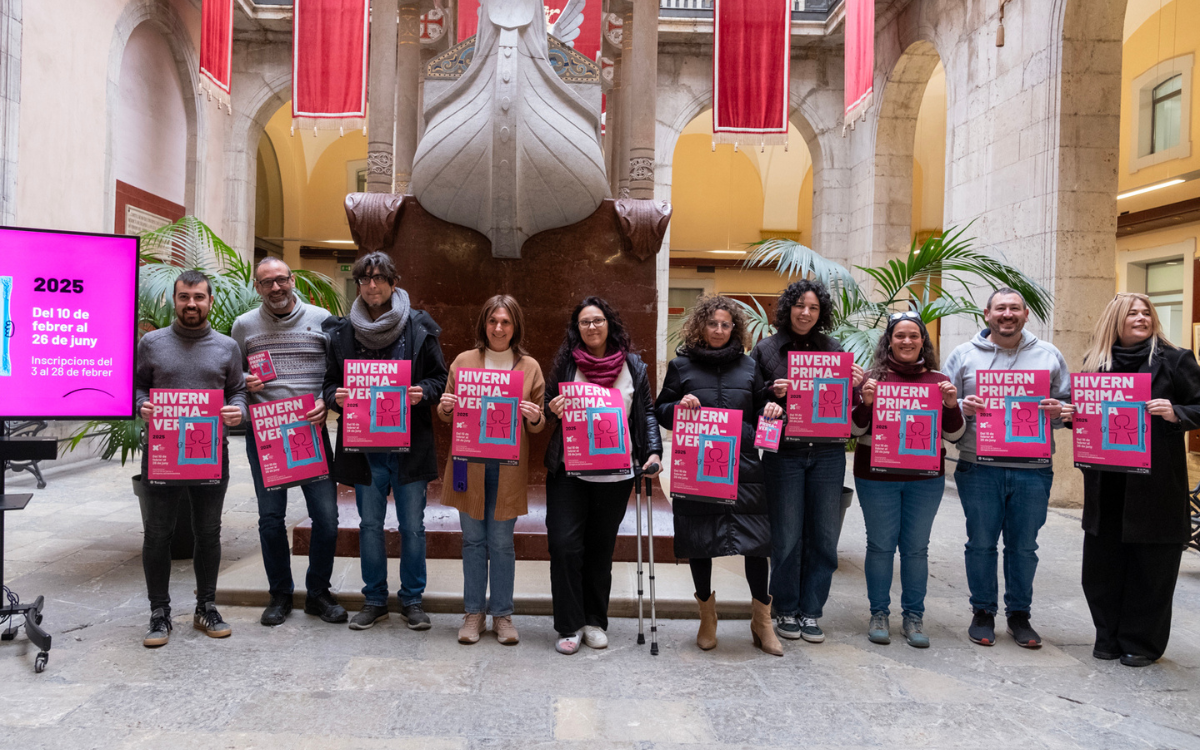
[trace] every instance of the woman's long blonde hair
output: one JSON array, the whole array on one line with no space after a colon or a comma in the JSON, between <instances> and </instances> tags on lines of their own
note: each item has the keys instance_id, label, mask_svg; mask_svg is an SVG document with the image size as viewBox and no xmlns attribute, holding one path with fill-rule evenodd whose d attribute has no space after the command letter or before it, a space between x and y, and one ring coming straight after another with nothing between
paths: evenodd
<instances>
[{"instance_id":1,"label":"woman's long blonde hair","mask_svg":"<svg viewBox=\"0 0 1200 750\"><path fill-rule=\"evenodd\" d=\"M1159 345L1172 349L1177 348L1164 337L1160 319L1154 306L1148 296L1138 293L1119 293L1108 304L1099 318L1094 328L1089 349L1084 356L1083 371L1088 372L1112 371L1112 347L1119 343L1119 336L1125 320L1135 302L1141 301L1149 308L1152 325L1152 332L1149 358L1152 362Z\"/></svg>"}]
</instances>

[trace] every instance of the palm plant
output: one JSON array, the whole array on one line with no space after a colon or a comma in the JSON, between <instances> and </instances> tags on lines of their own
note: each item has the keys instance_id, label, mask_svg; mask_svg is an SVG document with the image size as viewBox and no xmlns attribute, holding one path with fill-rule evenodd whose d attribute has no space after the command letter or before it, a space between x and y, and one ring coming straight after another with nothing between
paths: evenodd
<instances>
[{"instance_id":1,"label":"palm plant","mask_svg":"<svg viewBox=\"0 0 1200 750\"><path fill-rule=\"evenodd\" d=\"M262 302L254 287L254 264L244 259L203 222L194 216L186 216L173 223L141 235L138 304L139 333L168 326L174 319L173 293L175 278L184 270L202 271L212 281L213 303L208 320L214 330L227 335L237 317L257 307ZM94 438L99 441L100 457L107 460L120 453L122 465L140 450L144 421L138 416L131 420L93 420L85 423L65 440L65 449L72 452L85 439ZM337 315L345 313L345 303L331 278L313 271L293 270L296 291L302 298Z\"/></svg>"},{"instance_id":2,"label":"palm plant","mask_svg":"<svg viewBox=\"0 0 1200 750\"><path fill-rule=\"evenodd\" d=\"M973 248L974 239L963 236L970 225L928 238L918 246L915 238L906 257L874 267L855 266L874 281L874 292L868 293L844 267L819 255L814 250L794 241L775 239L754 243L744 267L774 267L782 277L809 277L826 285L834 301L832 334L860 365L867 365L885 328L888 316L899 308L916 310L927 325L948 316L966 314L981 320L984 312L976 303L971 289L980 287L1009 287L1021 293L1035 317L1045 322L1052 307L1052 295L1043 286L1015 267ZM773 318L755 301L755 307L740 302L751 321L750 328L755 341L773 332Z\"/></svg>"}]
</instances>

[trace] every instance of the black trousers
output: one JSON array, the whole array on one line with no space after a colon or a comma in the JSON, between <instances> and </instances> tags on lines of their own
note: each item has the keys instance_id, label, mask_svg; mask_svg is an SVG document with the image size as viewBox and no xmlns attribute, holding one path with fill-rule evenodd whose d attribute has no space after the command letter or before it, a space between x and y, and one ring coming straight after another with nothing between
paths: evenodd
<instances>
[{"instance_id":1,"label":"black trousers","mask_svg":"<svg viewBox=\"0 0 1200 750\"><path fill-rule=\"evenodd\" d=\"M182 487L149 485L143 482L147 508L142 556L151 610L162 608L170 614L171 543L175 528ZM191 495L191 517L195 540L193 563L196 581L197 605L214 601L221 556L221 516L228 483L227 477L220 485L187 487Z\"/></svg>"},{"instance_id":2,"label":"black trousers","mask_svg":"<svg viewBox=\"0 0 1200 750\"><path fill-rule=\"evenodd\" d=\"M744 560L745 575L753 598L764 604L770 604L769 587L769 558L746 556ZM713 558L690 558L689 565L696 591L696 597L705 602L713 592L712 585Z\"/></svg>"},{"instance_id":3,"label":"black trousers","mask_svg":"<svg viewBox=\"0 0 1200 750\"><path fill-rule=\"evenodd\" d=\"M1085 534L1082 567L1082 584L1096 630L1095 650L1116 654L1132 654L1157 659L1164 654L1169 640L1173 597L1184 546L1177 544L1143 544L1122 542L1122 526L1123 498L1102 497L1099 534Z\"/></svg>"},{"instance_id":4,"label":"black trousers","mask_svg":"<svg viewBox=\"0 0 1200 750\"><path fill-rule=\"evenodd\" d=\"M551 581L555 631L563 635L572 634L587 625L608 629L607 613L612 580L612 560L618 530L627 510L634 479L617 482L590 482L566 476L565 470L548 474L546 522L551 566Z\"/></svg>"}]
</instances>

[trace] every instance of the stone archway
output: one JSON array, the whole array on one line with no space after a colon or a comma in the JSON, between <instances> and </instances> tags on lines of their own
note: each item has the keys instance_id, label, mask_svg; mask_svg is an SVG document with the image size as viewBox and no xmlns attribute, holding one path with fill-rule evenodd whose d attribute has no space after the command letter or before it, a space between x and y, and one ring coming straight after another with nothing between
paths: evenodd
<instances>
[{"instance_id":1,"label":"stone archway","mask_svg":"<svg viewBox=\"0 0 1200 750\"><path fill-rule=\"evenodd\" d=\"M120 92L120 73L127 45L134 30L143 24L149 24L164 38L175 62L183 93L183 104L187 126L186 169L184 204L187 214L201 214L204 210L203 202L205 177L203 167L207 153L207 113L197 106L199 86L199 61L186 27L176 11L166 0L131 0L116 22L110 47L107 72L104 201L103 225L108 232L113 230L116 199L116 187L114 173L114 127Z\"/></svg>"}]
</instances>

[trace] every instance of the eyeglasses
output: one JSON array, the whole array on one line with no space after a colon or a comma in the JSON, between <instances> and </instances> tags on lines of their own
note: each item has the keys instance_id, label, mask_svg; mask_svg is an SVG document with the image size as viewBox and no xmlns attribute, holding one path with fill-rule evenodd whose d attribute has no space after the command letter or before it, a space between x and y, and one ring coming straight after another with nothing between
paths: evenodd
<instances>
[{"instance_id":1,"label":"eyeglasses","mask_svg":"<svg viewBox=\"0 0 1200 750\"><path fill-rule=\"evenodd\" d=\"M894 313L889 316L889 321L894 322L906 319L920 320L920 315L918 311L909 311Z\"/></svg>"},{"instance_id":2,"label":"eyeglasses","mask_svg":"<svg viewBox=\"0 0 1200 750\"><path fill-rule=\"evenodd\" d=\"M373 283L377 285L381 285L385 283L391 283L391 278L382 274L372 274L374 275L358 277L355 280L358 286L367 286Z\"/></svg>"},{"instance_id":3,"label":"eyeglasses","mask_svg":"<svg viewBox=\"0 0 1200 750\"><path fill-rule=\"evenodd\" d=\"M607 321L605 318L593 318L595 319L584 320L580 320L579 323L580 328L595 328L597 329L605 325Z\"/></svg>"},{"instance_id":4,"label":"eyeglasses","mask_svg":"<svg viewBox=\"0 0 1200 750\"><path fill-rule=\"evenodd\" d=\"M706 327L711 330L731 331L733 328L733 322L710 320L706 322Z\"/></svg>"},{"instance_id":5,"label":"eyeglasses","mask_svg":"<svg viewBox=\"0 0 1200 750\"><path fill-rule=\"evenodd\" d=\"M293 276L289 273L288 275L259 280L256 283L259 288L267 290L271 289L277 285L282 288L286 287L292 282Z\"/></svg>"}]
</instances>

